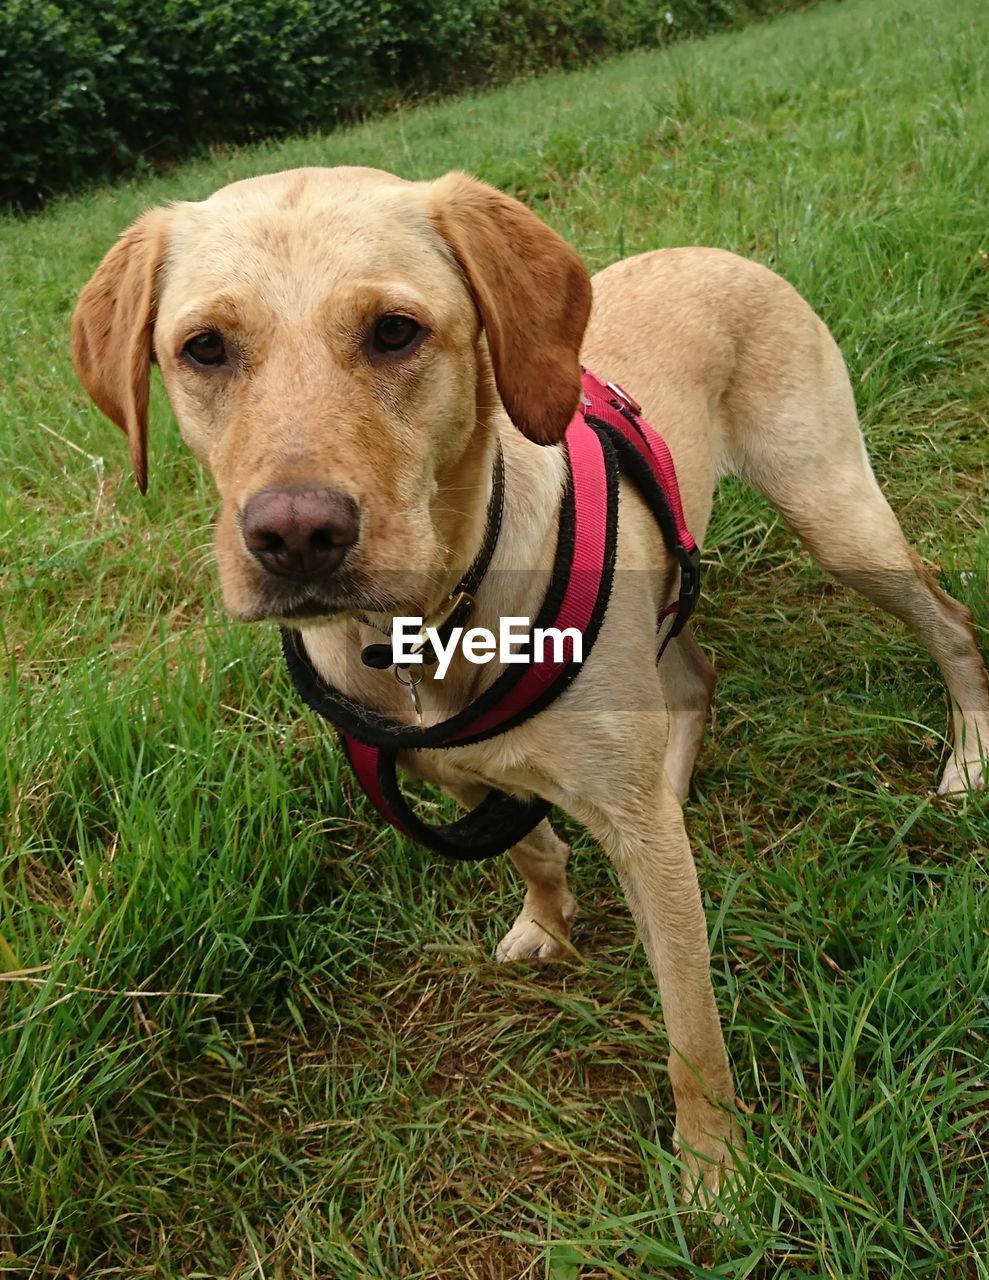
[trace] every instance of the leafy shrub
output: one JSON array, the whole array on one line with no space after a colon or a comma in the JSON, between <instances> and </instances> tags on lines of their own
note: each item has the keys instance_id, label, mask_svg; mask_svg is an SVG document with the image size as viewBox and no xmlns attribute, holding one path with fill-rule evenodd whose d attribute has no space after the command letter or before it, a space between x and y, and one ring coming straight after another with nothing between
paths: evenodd
<instances>
[{"instance_id":1,"label":"leafy shrub","mask_svg":"<svg viewBox=\"0 0 989 1280\"><path fill-rule=\"evenodd\" d=\"M106 116L95 85L104 74L112 74L113 57L101 47L95 34L54 5L31 0L7 0L0 8L0 197L14 200L54 181L59 185L76 180L90 169L99 170L114 144L114 131Z\"/></svg>"},{"instance_id":2,"label":"leafy shrub","mask_svg":"<svg viewBox=\"0 0 989 1280\"><path fill-rule=\"evenodd\" d=\"M748 16L790 7L795 0L668 0L658 5L640 0L403 0L218 0L5 0L0 5L0 200L30 205L91 178L105 177L167 162L213 143L232 143L331 126L381 108L403 96L434 94L503 81L526 71L578 65L596 56L722 26Z\"/></svg>"}]
</instances>

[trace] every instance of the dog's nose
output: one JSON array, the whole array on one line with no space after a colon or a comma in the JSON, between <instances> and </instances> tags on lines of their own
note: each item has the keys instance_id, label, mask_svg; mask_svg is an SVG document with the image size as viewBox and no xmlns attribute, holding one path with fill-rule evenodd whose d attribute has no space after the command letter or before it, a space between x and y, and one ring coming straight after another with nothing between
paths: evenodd
<instances>
[{"instance_id":1,"label":"dog's nose","mask_svg":"<svg viewBox=\"0 0 989 1280\"><path fill-rule=\"evenodd\" d=\"M242 529L245 545L262 566L274 575L301 578L325 575L335 570L357 538L359 523L357 504L350 496L334 489L296 487L263 490L250 498L242 510Z\"/></svg>"}]
</instances>

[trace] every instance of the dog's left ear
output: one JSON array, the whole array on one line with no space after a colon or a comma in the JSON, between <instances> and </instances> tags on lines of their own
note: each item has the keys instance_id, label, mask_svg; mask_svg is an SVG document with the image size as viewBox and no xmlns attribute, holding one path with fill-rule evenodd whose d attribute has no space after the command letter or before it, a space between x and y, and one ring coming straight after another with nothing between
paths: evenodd
<instances>
[{"instance_id":1,"label":"dog's left ear","mask_svg":"<svg viewBox=\"0 0 989 1280\"><path fill-rule=\"evenodd\" d=\"M431 185L431 216L436 230L448 244L470 285L486 334L498 392L513 423L528 437L542 444L560 441L577 407L580 391L580 347L590 310L591 292L587 270L577 252L518 201L462 173L451 173Z\"/></svg>"},{"instance_id":2,"label":"dog's left ear","mask_svg":"<svg viewBox=\"0 0 989 1280\"><path fill-rule=\"evenodd\" d=\"M165 251L171 215L166 209L153 209L128 228L107 254L81 293L72 321L72 356L77 375L96 405L128 435L133 471L142 494L147 489L147 421L157 276Z\"/></svg>"}]
</instances>

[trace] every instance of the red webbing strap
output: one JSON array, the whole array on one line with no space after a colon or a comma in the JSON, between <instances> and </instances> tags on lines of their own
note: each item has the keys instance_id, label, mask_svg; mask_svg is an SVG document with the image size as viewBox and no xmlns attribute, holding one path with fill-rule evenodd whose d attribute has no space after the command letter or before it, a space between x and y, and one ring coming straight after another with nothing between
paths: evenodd
<instances>
[{"instance_id":1,"label":"red webbing strap","mask_svg":"<svg viewBox=\"0 0 989 1280\"><path fill-rule=\"evenodd\" d=\"M438 825L425 822L413 810L400 788L397 776L397 753L377 747L366 747L341 732L344 749L360 784L386 820L410 839L456 861L480 861L499 855L526 837L549 813L551 804L535 797L518 797L493 788L479 805L453 821Z\"/></svg>"},{"instance_id":2,"label":"red webbing strap","mask_svg":"<svg viewBox=\"0 0 989 1280\"><path fill-rule=\"evenodd\" d=\"M360 742L349 734L338 731L341 742L355 776L366 794L376 808L389 823L410 838L415 839L413 834L389 805L380 784L379 773L381 749L376 746Z\"/></svg>"},{"instance_id":3,"label":"red webbing strap","mask_svg":"<svg viewBox=\"0 0 989 1280\"><path fill-rule=\"evenodd\" d=\"M557 629L575 628L583 635L587 629L599 597L605 566L606 529L608 514L607 477L603 450L599 438L578 413L568 426L566 438L573 484L575 527L573 559L568 584L558 613L551 625ZM466 736L489 731L510 720L536 701L572 663L573 645L568 636L562 644L559 661L544 657L543 662L531 662L523 676L502 700L465 730L448 740L453 744Z\"/></svg>"},{"instance_id":4,"label":"red webbing strap","mask_svg":"<svg viewBox=\"0 0 989 1280\"><path fill-rule=\"evenodd\" d=\"M657 619L657 632L661 631L665 620L672 617L673 621L660 644L656 659L658 664L672 639L684 628L697 602L700 582L700 553L695 540L686 524L674 462L666 442L641 416L641 406L616 383L604 383L588 370L583 370L582 377L584 411L589 417L620 436L624 445L631 448L640 464L644 464L655 486L652 495L643 483L644 478L637 481L661 528L668 547L680 565L680 590L678 599L661 610ZM672 522L675 540L668 527Z\"/></svg>"},{"instance_id":5,"label":"red webbing strap","mask_svg":"<svg viewBox=\"0 0 989 1280\"><path fill-rule=\"evenodd\" d=\"M649 465L666 496L675 523L679 542L688 553L696 549L696 542L686 525L674 463L666 442L651 426L642 419L635 401L617 386L604 384L592 372L585 370L582 377L583 394L591 401L589 411L621 433L637 450ZM634 414L635 426L630 422L620 406L622 402Z\"/></svg>"}]
</instances>

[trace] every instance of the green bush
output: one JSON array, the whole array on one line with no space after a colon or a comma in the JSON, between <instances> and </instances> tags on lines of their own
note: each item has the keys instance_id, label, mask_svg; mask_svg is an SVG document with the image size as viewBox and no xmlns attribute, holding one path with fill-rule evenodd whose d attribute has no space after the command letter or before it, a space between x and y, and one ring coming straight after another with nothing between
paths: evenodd
<instances>
[{"instance_id":1,"label":"green bush","mask_svg":"<svg viewBox=\"0 0 989 1280\"><path fill-rule=\"evenodd\" d=\"M105 76L114 75L112 54L101 46L94 33L54 5L30 0L7 0L0 8L0 196L10 200L29 196L40 187L71 183L86 172L99 171L114 148L114 131L95 86Z\"/></svg>"},{"instance_id":2,"label":"green bush","mask_svg":"<svg viewBox=\"0 0 989 1280\"><path fill-rule=\"evenodd\" d=\"M792 7L795 0L669 0L659 5L640 0L411 0L399 5L386 0L126 0L52 0L4 0L0 8L0 201L31 205L87 180L155 167L206 146L307 131L354 119L408 96L421 96L488 84L544 68L575 66L595 56L723 26L752 15Z\"/></svg>"}]
</instances>

